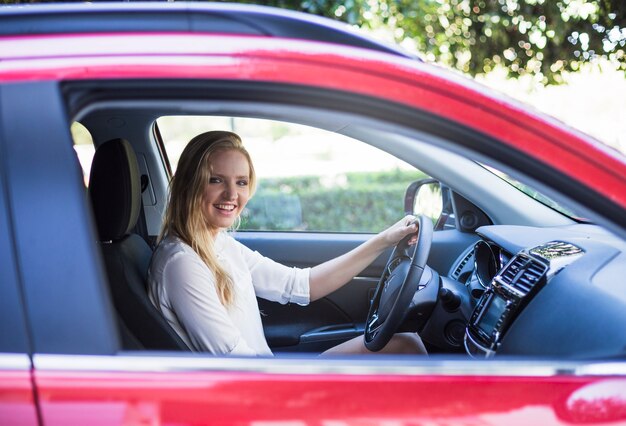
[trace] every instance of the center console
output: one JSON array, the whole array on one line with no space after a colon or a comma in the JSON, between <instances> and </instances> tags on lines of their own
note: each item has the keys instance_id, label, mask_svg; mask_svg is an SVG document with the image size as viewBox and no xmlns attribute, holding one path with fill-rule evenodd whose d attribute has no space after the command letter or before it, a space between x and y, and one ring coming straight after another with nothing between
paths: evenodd
<instances>
[{"instance_id":1,"label":"center console","mask_svg":"<svg viewBox=\"0 0 626 426\"><path fill-rule=\"evenodd\" d=\"M583 254L583 250L572 244L560 241L553 241L519 253L510 260L493 279L489 287L480 298L472 314L466 330L465 339L465 347L468 354L478 357L489 357L495 355L507 330L522 309L547 282L551 276Z\"/></svg>"},{"instance_id":2,"label":"center console","mask_svg":"<svg viewBox=\"0 0 626 426\"><path fill-rule=\"evenodd\" d=\"M510 261L493 280L489 289L482 295L475 308L471 317L466 331L465 342L466 351L471 355L488 357L493 356L510 324L533 295L546 281L548 265L525 253L521 253L513 257Z\"/></svg>"}]
</instances>

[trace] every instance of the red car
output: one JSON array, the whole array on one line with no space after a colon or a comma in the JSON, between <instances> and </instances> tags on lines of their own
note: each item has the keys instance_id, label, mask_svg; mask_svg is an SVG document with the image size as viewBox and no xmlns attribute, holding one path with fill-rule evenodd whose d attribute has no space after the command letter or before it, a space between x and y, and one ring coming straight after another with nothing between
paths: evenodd
<instances>
[{"instance_id":1,"label":"red car","mask_svg":"<svg viewBox=\"0 0 626 426\"><path fill-rule=\"evenodd\" d=\"M424 63L394 47L380 44L327 20L262 7L179 3L122 3L2 7L0 15L0 423L25 425L196 424L312 425L375 424L626 424L626 162L624 157L580 133L441 68ZM191 352L150 303L145 288L146 272L167 199L167 186L182 147L194 135L210 129L234 129L241 135L255 159L261 182L241 228L233 235L241 242L281 263L306 268L349 250L406 212L421 214L422 230L416 251L397 246L342 289L305 307L259 300L265 334L275 357L227 357ZM420 332L430 356L385 356L317 357L324 349L363 333L373 352L397 330ZM107 146L125 147L123 155L101 154Z\"/></svg>"}]
</instances>

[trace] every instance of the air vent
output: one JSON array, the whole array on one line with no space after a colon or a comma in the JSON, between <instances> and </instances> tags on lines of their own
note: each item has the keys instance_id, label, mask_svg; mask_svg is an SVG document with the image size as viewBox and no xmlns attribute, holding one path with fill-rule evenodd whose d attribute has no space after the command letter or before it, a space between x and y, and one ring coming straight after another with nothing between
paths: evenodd
<instances>
[{"instance_id":1,"label":"air vent","mask_svg":"<svg viewBox=\"0 0 626 426\"><path fill-rule=\"evenodd\" d=\"M452 275L452 276L456 281L459 278L464 268L472 257L474 252L471 249L461 261L455 269Z\"/></svg>"},{"instance_id":2,"label":"air vent","mask_svg":"<svg viewBox=\"0 0 626 426\"><path fill-rule=\"evenodd\" d=\"M532 261L526 265L526 267L520 275L518 275L518 279L512 285L515 289L519 290L523 293L527 294L541 278L545 270L545 268L541 265Z\"/></svg>"},{"instance_id":3,"label":"air vent","mask_svg":"<svg viewBox=\"0 0 626 426\"><path fill-rule=\"evenodd\" d=\"M501 275L503 283L510 285L523 267L525 263L524 259L520 257L515 257L512 262L508 265Z\"/></svg>"},{"instance_id":4,"label":"air vent","mask_svg":"<svg viewBox=\"0 0 626 426\"><path fill-rule=\"evenodd\" d=\"M501 275L500 279L502 283L511 288L524 295L529 293L536 284L542 278L546 271L546 267L544 265L529 258L520 256L516 256L506 268Z\"/></svg>"}]
</instances>

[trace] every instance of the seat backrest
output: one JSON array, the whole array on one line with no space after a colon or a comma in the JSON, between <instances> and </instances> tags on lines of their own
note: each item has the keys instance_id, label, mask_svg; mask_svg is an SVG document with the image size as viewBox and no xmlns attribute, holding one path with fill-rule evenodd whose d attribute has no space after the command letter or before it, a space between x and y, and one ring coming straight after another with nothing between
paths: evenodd
<instances>
[{"instance_id":1,"label":"seat backrest","mask_svg":"<svg viewBox=\"0 0 626 426\"><path fill-rule=\"evenodd\" d=\"M122 325L121 330L124 342L139 342L145 349L164 350L190 350L149 300L146 287L146 279L152 251L143 238L131 232L136 225L141 207L141 191L140 176L136 156L128 141L121 139L114 139L101 144L95 152L90 173L89 192L99 236L113 302ZM130 332L131 336L123 334Z\"/></svg>"}]
</instances>

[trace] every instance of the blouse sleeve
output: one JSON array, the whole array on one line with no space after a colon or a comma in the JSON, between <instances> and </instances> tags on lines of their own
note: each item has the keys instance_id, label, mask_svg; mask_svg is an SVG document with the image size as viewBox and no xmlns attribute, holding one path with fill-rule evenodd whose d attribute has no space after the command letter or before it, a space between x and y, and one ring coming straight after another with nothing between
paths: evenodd
<instances>
[{"instance_id":1,"label":"blouse sleeve","mask_svg":"<svg viewBox=\"0 0 626 426\"><path fill-rule=\"evenodd\" d=\"M225 308L220 301L217 292L214 275L210 271L201 261L188 253L182 252L176 252L168 261L163 273L166 293L180 323L191 340L192 346L198 350L210 352L217 355L225 354L242 355L257 355L244 340L240 332L232 322Z\"/></svg>"},{"instance_id":2,"label":"blouse sleeve","mask_svg":"<svg viewBox=\"0 0 626 426\"><path fill-rule=\"evenodd\" d=\"M310 268L306 268L302 269L293 267L287 267L268 258L240 243L236 242L246 263L251 274L253 285L257 296L271 301L275 301L283 304L290 303L296 303L302 305L307 305L310 299L309 282Z\"/></svg>"}]
</instances>

